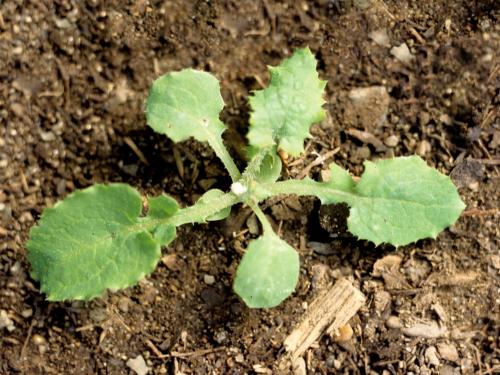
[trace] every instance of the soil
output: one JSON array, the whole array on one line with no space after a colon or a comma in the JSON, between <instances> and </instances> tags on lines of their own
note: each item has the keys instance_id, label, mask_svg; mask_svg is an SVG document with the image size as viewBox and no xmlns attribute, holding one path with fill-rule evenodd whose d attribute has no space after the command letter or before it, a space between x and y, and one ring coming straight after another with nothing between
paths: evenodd
<instances>
[{"instance_id":1,"label":"soil","mask_svg":"<svg viewBox=\"0 0 500 375\"><path fill-rule=\"evenodd\" d=\"M284 354L283 341L302 317L308 305L325 286L344 276L350 280L367 296L367 303L351 321L353 337L340 343L326 335L304 354L308 374L360 373L365 374L491 374L500 371L500 246L499 226L500 100L500 3L495 0L423 0L419 1L377 0L254 1L58 0L32 1L3 0L0 11L0 374L133 374L129 360L141 356L152 374L211 374L292 373L276 364ZM161 74L188 66L209 71L219 77L226 106L221 118L230 126L224 137L241 167L244 163L242 153L248 117L247 96L268 81L267 65L276 65L298 47L309 46L319 61L320 76L327 81L327 119L314 127L304 157L289 160L283 178L304 176L319 178L327 163L315 162L318 156L336 149L328 158L358 175L363 171L362 160L419 153L429 164L452 176L468 208L455 225L436 238L396 249L358 241L345 232L345 207L321 208L313 198L280 198L265 203L266 213L279 225L282 236L301 253L301 276L296 292L279 307L268 310L250 310L230 290L238 260L256 227L243 208L234 208L231 221L182 227L175 242L165 249L157 270L136 286L89 302L48 303L29 274L25 245L29 230L44 209L74 190L99 182L127 182L146 194L168 193L187 206L211 186L228 190L229 178L208 146L191 141L175 145L146 126L143 105L150 83ZM439 323L439 334L403 331L403 327Z\"/></svg>"}]
</instances>

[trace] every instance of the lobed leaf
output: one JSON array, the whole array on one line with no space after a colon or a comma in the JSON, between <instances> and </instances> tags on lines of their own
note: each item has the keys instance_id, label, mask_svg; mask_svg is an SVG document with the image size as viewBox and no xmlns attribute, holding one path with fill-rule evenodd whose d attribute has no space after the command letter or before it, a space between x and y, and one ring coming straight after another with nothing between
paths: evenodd
<instances>
[{"instance_id":1,"label":"lobed leaf","mask_svg":"<svg viewBox=\"0 0 500 375\"><path fill-rule=\"evenodd\" d=\"M171 241L175 235L171 227L157 228L161 233L152 235L144 226L144 218L140 218L142 203L139 193L127 184L114 184L106 185L98 184L71 194L52 208L45 209L37 226L33 227L30 232L30 239L27 244L28 258L32 266L32 277L41 282L41 291L47 294L49 300L81 299L86 300L102 295L106 289L120 289L136 284L138 280L153 271L160 256L160 245ZM164 206L165 199L153 200L154 211Z\"/></svg>"},{"instance_id":2,"label":"lobed leaf","mask_svg":"<svg viewBox=\"0 0 500 375\"><path fill-rule=\"evenodd\" d=\"M251 242L238 267L233 286L234 291L243 299L247 306L254 308L270 308L278 305L293 292L298 281L299 269L299 257L295 249L282 240L275 233L265 233L261 237Z\"/></svg>"},{"instance_id":3,"label":"lobed leaf","mask_svg":"<svg viewBox=\"0 0 500 375\"><path fill-rule=\"evenodd\" d=\"M309 130L311 124L321 121L325 117L325 112L322 107L325 102L322 95L327 81L320 80L316 71L316 60L308 48L295 51L293 56L285 60L277 67L270 67L271 79L270 85L266 89L255 91L253 96L249 99L252 110L248 135L250 146L261 148L277 145L291 155L296 156L303 152L303 142L305 138L310 137Z\"/></svg>"},{"instance_id":4,"label":"lobed leaf","mask_svg":"<svg viewBox=\"0 0 500 375\"><path fill-rule=\"evenodd\" d=\"M220 92L219 82L215 77L208 73L191 69L185 69L179 72L173 72L162 76L153 82L146 105L146 115L148 125L159 133L165 134L175 142L179 142L192 137L199 141L209 141L213 137L220 138L225 128L224 124L219 119L219 114L225 105Z\"/></svg>"},{"instance_id":5,"label":"lobed leaf","mask_svg":"<svg viewBox=\"0 0 500 375\"><path fill-rule=\"evenodd\" d=\"M381 160L374 163L368 161L364 162L365 170L358 183L352 186L345 174L335 167L335 171L332 171L332 180L325 185L345 192L348 194L330 194L318 189L318 195L324 203L337 203L341 201L346 202L350 207L350 214L348 220L348 228L350 232L362 239L370 240L377 245L381 243L389 243L396 246L403 245L428 237L435 238L439 232L451 225L456 221L465 206L451 180L446 176L428 166L419 156L412 156ZM336 182L335 177L341 177Z\"/></svg>"}]
</instances>

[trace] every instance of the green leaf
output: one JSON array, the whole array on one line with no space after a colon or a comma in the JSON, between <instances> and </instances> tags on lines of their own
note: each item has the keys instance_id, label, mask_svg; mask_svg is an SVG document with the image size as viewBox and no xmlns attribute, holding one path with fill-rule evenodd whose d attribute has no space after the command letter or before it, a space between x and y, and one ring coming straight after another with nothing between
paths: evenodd
<instances>
[{"instance_id":1,"label":"green leaf","mask_svg":"<svg viewBox=\"0 0 500 375\"><path fill-rule=\"evenodd\" d=\"M291 294L294 290L298 280L299 270L299 257L297 252L289 245L273 233L267 231L263 236L251 242L238 267L233 286L234 291L242 298L246 305L252 308L270 308L279 304Z\"/></svg>"},{"instance_id":2,"label":"green leaf","mask_svg":"<svg viewBox=\"0 0 500 375\"><path fill-rule=\"evenodd\" d=\"M230 174L233 181L240 179L240 173L223 143L222 136L225 126L219 119L219 114L225 105L220 92L219 82L215 77L208 73L191 69L185 69L179 72L175 72L164 75L154 81L146 105L146 115L149 126L159 133L165 134L175 142L179 142L192 137L201 142L206 141L221 160Z\"/></svg>"},{"instance_id":3,"label":"green leaf","mask_svg":"<svg viewBox=\"0 0 500 375\"><path fill-rule=\"evenodd\" d=\"M154 238L160 245L161 246L166 246L168 245L175 239L176 235L176 229L175 225L159 225L153 232Z\"/></svg>"},{"instance_id":4,"label":"green leaf","mask_svg":"<svg viewBox=\"0 0 500 375\"><path fill-rule=\"evenodd\" d=\"M370 240L377 245L381 243L389 243L397 246L404 245L421 239L430 237L435 238L439 232L451 225L456 221L465 206L450 178L429 167L419 156L412 156L381 160L374 163L365 161L365 170L360 180L354 187L351 194L325 193L318 189L318 195L325 204L331 203L346 202L350 207L350 215L348 219L348 228L350 232L362 239ZM332 182L328 183L329 187L345 191L345 185L336 185L332 175Z\"/></svg>"},{"instance_id":5,"label":"green leaf","mask_svg":"<svg viewBox=\"0 0 500 375\"><path fill-rule=\"evenodd\" d=\"M338 189L347 192L353 192L355 187L355 183L348 171L334 163L331 163L329 171L330 175L328 182L327 180L329 186L335 189Z\"/></svg>"},{"instance_id":6,"label":"green leaf","mask_svg":"<svg viewBox=\"0 0 500 375\"><path fill-rule=\"evenodd\" d=\"M280 177L282 168L282 163L280 157L277 155L275 147L271 152L267 153L260 164L260 168L255 176L255 181L263 183L269 183L274 182Z\"/></svg>"},{"instance_id":7,"label":"green leaf","mask_svg":"<svg viewBox=\"0 0 500 375\"><path fill-rule=\"evenodd\" d=\"M285 60L277 67L270 67L271 81L268 88L255 92L250 99L250 103L252 110L248 135L250 146L261 148L276 145L291 155L296 156L303 152L303 143L305 138L310 137L309 130L311 124L321 121L325 117L325 112L322 107L325 102L322 95L327 81L320 80L316 71L316 60L308 48L295 51L293 56Z\"/></svg>"},{"instance_id":8,"label":"green leaf","mask_svg":"<svg viewBox=\"0 0 500 375\"><path fill-rule=\"evenodd\" d=\"M148 216L153 218L160 219L169 217L175 214L178 210L179 206L176 200L164 194L160 195L161 196L153 197L148 199Z\"/></svg>"},{"instance_id":9,"label":"green leaf","mask_svg":"<svg viewBox=\"0 0 500 375\"><path fill-rule=\"evenodd\" d=\"M215 77L208 73L191 69L185 69L179 72L175 72L164 75L154 81L146 105L146 115L149 126L159 133L165 134L175 142L179 142L192 137L199 141L209 141L213 137L219 138L226 127L219 119L219 114L224 106L218 81Z\"/></svg>"},{"instance_id":10,"label":"green leaf","mask_svg":"<svg viewBox=\"0 0 500 375\"><path fill-rule=\"evenodd\" d=\"M32 266L32 277L41 282L41 291L47 294L49 300L81 299L86 300L102 295L107 288L115 290L133 285L142 278L153 271L160 256L160 245L150 232L145 229L139 217L142 210L142 202L139 193L130 186L123 184L102 185L98 184L70 195L52 208L45 209L37 226L30 230L30 240L27 245L29 260Z\"/></svg>"},{"instance_id":11,"label":"green leaf","mask_svg":"<svg viewBox=\"0 0 500 375\"><path fill-rule=\"evenodd\" d=\"M204 193L198 202L210 206L210 202L217 201L226 194L223 191L218 189L211 189ZM222 220L226 218L230 215L231 209L230 207L227 207L214 214L209 216L204 219L210 221L215 221Z\"/></svg>"}]
</instances>

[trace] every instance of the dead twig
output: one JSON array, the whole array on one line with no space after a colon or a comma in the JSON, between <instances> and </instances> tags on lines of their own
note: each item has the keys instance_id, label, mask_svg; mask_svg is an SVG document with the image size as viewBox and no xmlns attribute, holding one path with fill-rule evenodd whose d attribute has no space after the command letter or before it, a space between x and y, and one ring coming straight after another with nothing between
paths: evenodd
<instances>
[{"instance_id":1,"label":"dead twig","mask_svg":"<svg viewBox=\"0 0 500 375\"><path fill-rule=\"evenodd\" d=\"M342 279L336 282L334 286L316 298L310 305L302 321L290 334L284 341L284 346L291 359L292 363L298 358L326 331L330 333L335 332L349 321L365 302L365 296L346 279Z\"/></svg>"},{"instance_id":2,"label":"dead twig","mask_svg":"<svg viewBox=\"0 0 500 375\"><path fill-rule=\"evenodd\" d=\"M33 319L31 322L30 326L27 333L26 338L21 349L19 359L21 361L23 361L29 340L30 340L34 326L36 321Z\"/></svg>"},{"instance_id":3,"label":"dead twig","mask_svg":"<svg viewBox=\"0 0 500 375\"><path fill-rule=\"evenodd\" d=\"M312 162L305 167L297 177L299 180L304 178L309 174L310 170L314 167L322 164L327 160L336 154L340 151L340 147L338 147L333 150L329 151L322 155L320 155Z\"/></svg>"},{"instance_id":4,"label":"dead twig","mask_svg":"<svg viewBox=\"0 0 500 375\"><path fill-rule=\"evenodd\" d=\"M150 165L142 152L133 141L130 137L126 136L123 139L124 141L131 149L136 155L139 159L142 162L146 165Z\"/></svg>"}]
</instances>

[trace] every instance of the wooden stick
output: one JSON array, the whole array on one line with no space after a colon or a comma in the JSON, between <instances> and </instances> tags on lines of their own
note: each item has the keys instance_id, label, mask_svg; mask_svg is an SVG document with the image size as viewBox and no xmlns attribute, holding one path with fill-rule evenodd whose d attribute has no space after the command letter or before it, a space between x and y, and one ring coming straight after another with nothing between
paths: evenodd
<instances>
[{"instance_id":1,"label":"wooden stick","mask_svg":"<svg viewBox=\"0 0 500 375\"><path fill-rule=\"evenodd\" d=\"M332 332L337 332L339 328L345 325L356 313L365 302L365 296L346 279L341 279L335 283L333 287L320 295L311 303L302 321L291 333L284 341L285 348L291 357L292 363L306 351L325 331Z\"/></svg>"}]
</instances>

